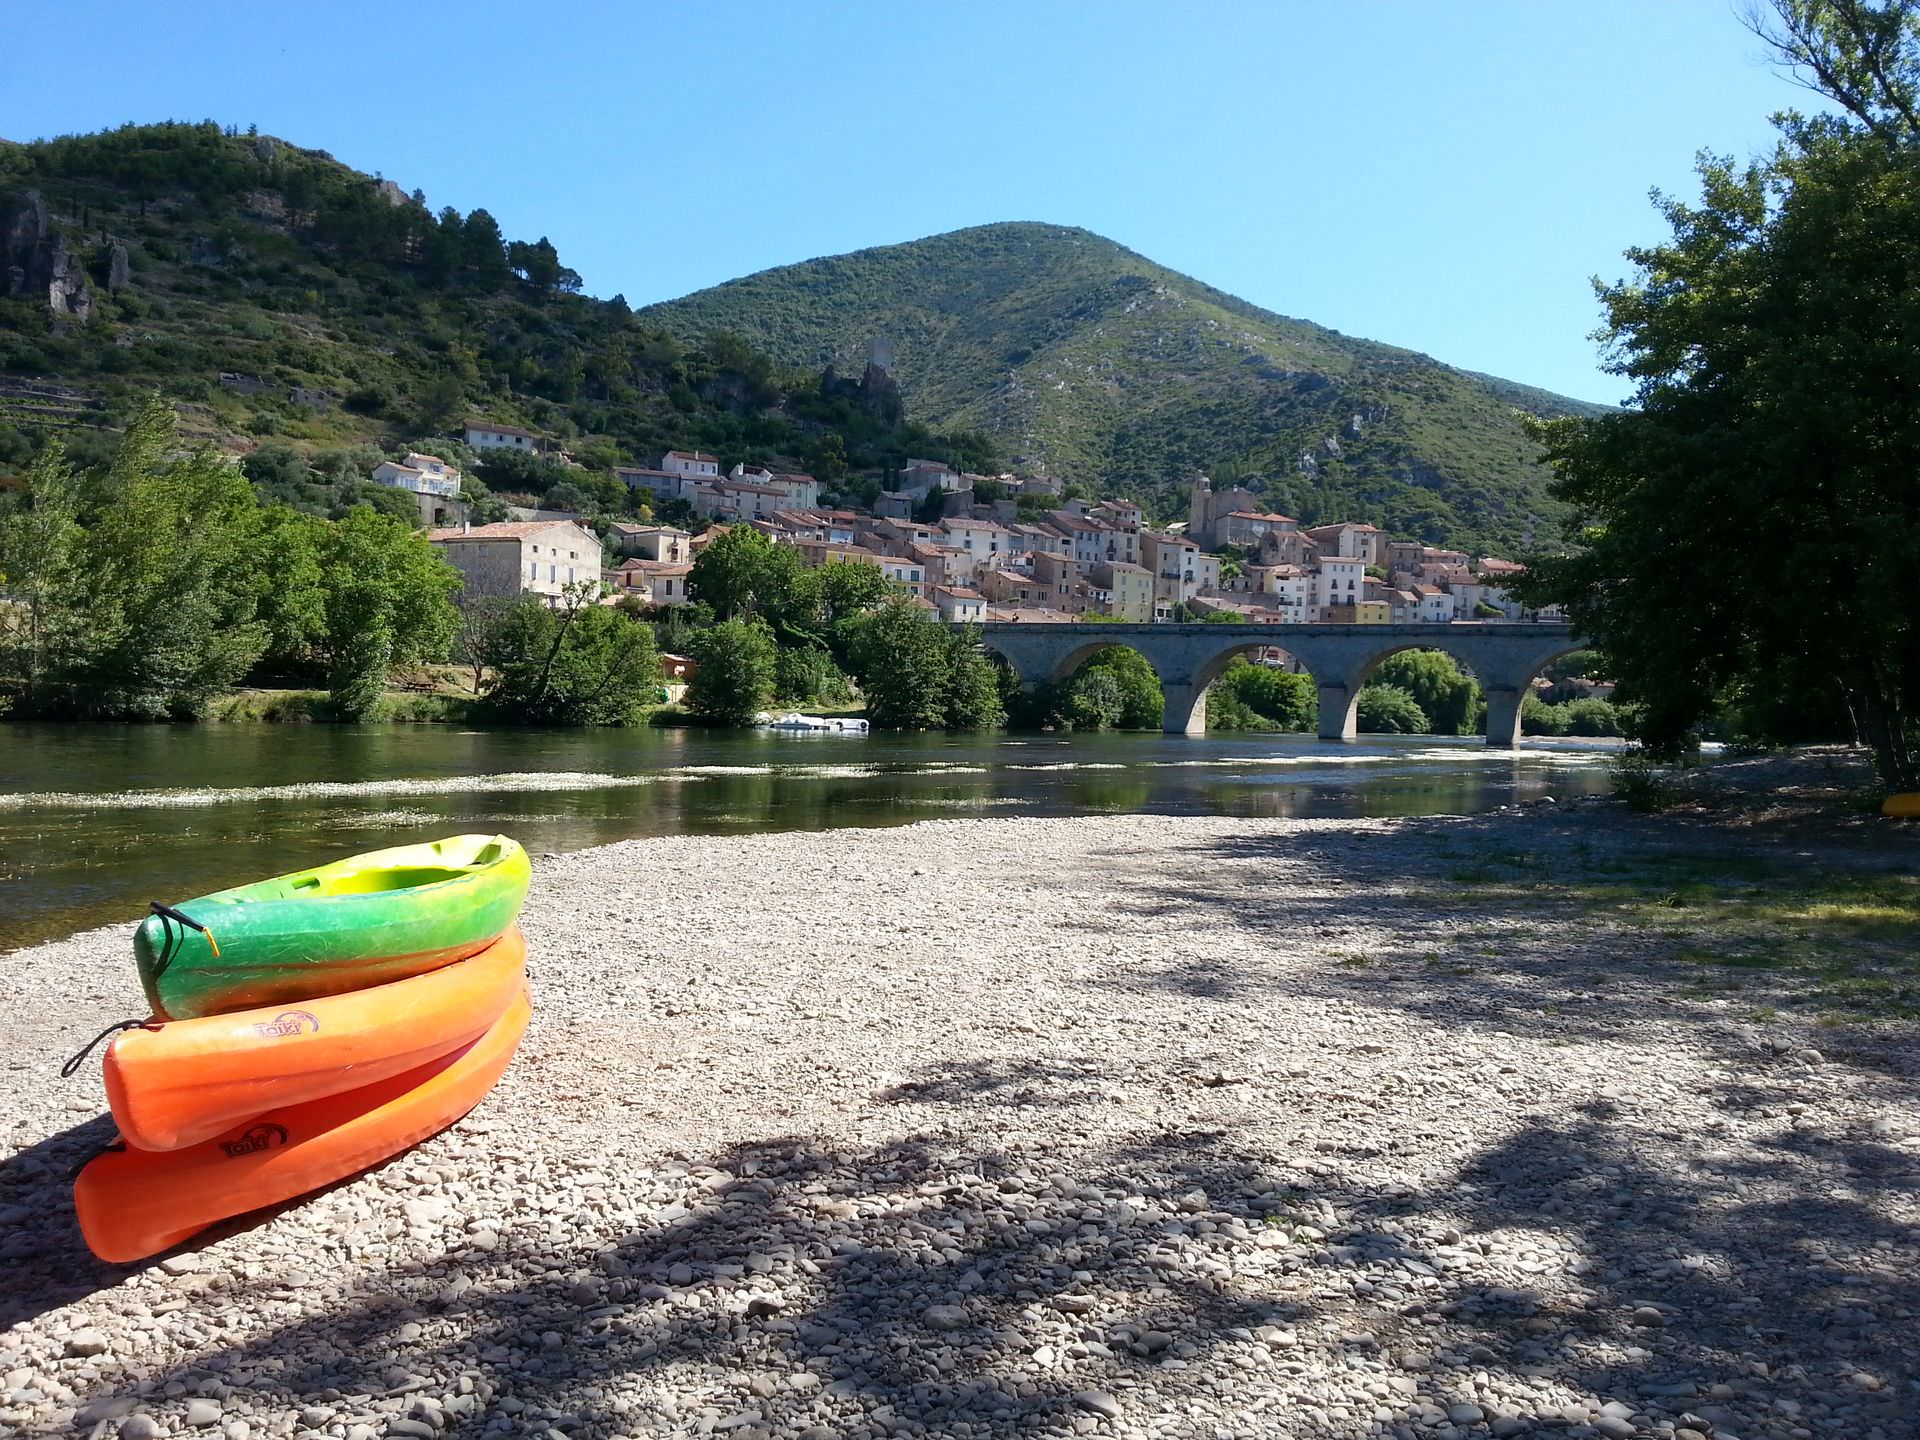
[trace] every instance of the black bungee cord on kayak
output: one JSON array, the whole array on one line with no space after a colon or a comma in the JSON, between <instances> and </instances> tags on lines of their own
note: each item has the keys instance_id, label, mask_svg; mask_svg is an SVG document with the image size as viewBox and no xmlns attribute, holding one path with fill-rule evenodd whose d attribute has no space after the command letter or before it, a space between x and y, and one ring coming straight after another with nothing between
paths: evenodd
<instances>
[{"instance_id":1,"label":"black bungee cord on kayak","mask_svg":"<svg viewBox=\"0 0 1920 1440\"><path fill-rule=\"evenodd\" d=\"M177 937L172 925L176 922L183 927L205 934L214 955L218 958L219 948L211 929L174 907L158 901L150 901L150 912L162 919L164 942L154 968L156 976L164 971L176 952L181 935ZM149 1025L153 1022L147 1016L117 1022L101 1032L62 1065L60 1073L62 1078L70 1078L80 1067L92 1051L103 1041L120 1032Z\"/></svg>"},{"instance_id":2,"label":"black bungee cord on kayak","mask_svg":"<svg viewBox=\"0 0 1920 1440\"><path fill-rule=\"evenodd\" d=\"M152 1023L147 1017L119 1021L108 1027L92 1039L79 1051L63 1063L60 1071L61 1079L70 1078L80 1067L92 1051L104 1040L125 1030L145 1027Z\"/></svg>"},{"instance_id":3,"label":"black bungee cord on kayak","mask_svg":"<svg viewBox=\"0 0 1920 1440\"><path fill-rule=\"evenodd\" d=\"M163 972L175 954L179 942L184 936L176 938L172 926L174 922L205 935L216 959L220 954L218 944L210 928L176 908L157 901L150 901L150 913L161 918L165 940L154 969L155 977Z\"/></svg>"}]
</instances>

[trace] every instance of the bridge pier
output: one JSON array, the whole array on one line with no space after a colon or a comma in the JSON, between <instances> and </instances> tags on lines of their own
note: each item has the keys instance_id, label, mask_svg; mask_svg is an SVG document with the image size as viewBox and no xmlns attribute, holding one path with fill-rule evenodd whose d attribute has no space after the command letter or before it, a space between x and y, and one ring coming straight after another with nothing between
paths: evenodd
<instances>
[{"instance_id":1,"label":"bridge pier","mask_svg":"<svg viewBox=\"0 0 1920 1440\"><path fill-rule=\"evenodd\" d=\"M1525 690L1519 687L1494 688L1489 685L1483 687L1487 711L1486 742L1489 747L1513 749L1518 746L1521 735L1521 709Z\"/></svg>"},{"instance_id":2,"label":"bridge pier","mask_svg":"<svg viewBox=\"0 0 1920 1440\"><path fill-rule=\"evenodd\" d=\"M1190 682L1163 682L1162 687L1164 700L1163 729L1166 734L1189 735L1203 735L1206 730L1206 697L1209 686L1195 686Z\"/></svg>"},{"instance_id":3,"label":"bridge pier","mask_svg":"<svg viewBox=\"0 0 1920 1440\"><path fill-rule=\"evenodd\" d=\"M1348 684L1323 684L1318 685L1318 737L1324 741L1351 742L1357 738L1356 693Z\"/></svg>"}]
</instances>

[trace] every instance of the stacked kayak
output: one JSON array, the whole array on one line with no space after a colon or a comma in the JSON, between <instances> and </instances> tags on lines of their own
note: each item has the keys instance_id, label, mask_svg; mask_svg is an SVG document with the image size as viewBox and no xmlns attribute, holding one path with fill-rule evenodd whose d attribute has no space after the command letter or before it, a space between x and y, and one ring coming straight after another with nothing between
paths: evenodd
<instances>
[{"instance_id":1,"label":"stacked kayak","mask_svg":"<svg viewBox=\"0 0 1920 1440\"><path fill-rule=\"evenodd\" d=\"M220 1220L293 1199L377 1164L455 1122L486 1095L504 1072L530 1019L523 937L515 924L531 875L524 849L504 836L461 836L433 843L389 849L167 906L158 905L137 930L133 948L153 1016L116 1037L106 1052L103 1079L121 1139L83 1168L75 1182L76 1208L88 1246L103 1260L126 1262L159 1252Z\"/></svg>"},{"instance_id":2,"label":"stacked kayak","mask_svg":"<svg viewBox=\"0 0 1920 1440\"><path fill-rule=\"evenodd\" d=\"M1882 814L1893 818L1920 819L1920 791L1890 795L1883 801Z\"/></svg>"}]
</instances>

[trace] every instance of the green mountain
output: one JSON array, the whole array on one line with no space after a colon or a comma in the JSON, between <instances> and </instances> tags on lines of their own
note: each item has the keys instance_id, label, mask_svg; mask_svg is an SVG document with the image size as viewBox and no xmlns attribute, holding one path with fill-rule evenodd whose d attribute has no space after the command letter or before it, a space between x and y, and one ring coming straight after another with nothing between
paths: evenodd
<instances>
[{"instance_id":1,"label":"green mountain","mask_svg":"<svg viewBox=\"0 0 1920 1440\"><path fill-rule=\"evenodd\" d=\"M1356 517L1436 541L1511 551L1557 516L1515 410L1552 415L1591 407L1259 310L1083 231L1036 224L1002 224L776 269L636 313L620 298L593 300L546 240L509 240L484 208L464 215L317 151L207 123L151 125L0 148L0 489L54 433L89 459L145 395L159 391L179 403L188 432L255 455L248 472L274 497L332 511L360 498L371 459L414 443L441 449L466 415L519 424L560 440L587 472L492 462L478 476L504 495L540 496L568 483L566 502L616 511L630 499L611 468L694 446L732 462L801 464L861 499L910 454L981 470L1012 463L1141 500L1161 519L1178 518L1191 471L1249 485L1306 521ZM865 369L868 341L891 341L898 385Z\"/></svg>"},{"instance_id":2,"label":"green mountain","mask_svg":"<svg viewBox=\"0 0 1920 1440\"><path fill-rule=\"evenodd\" d=\"M666 448L704 448L728 463L790 461L860 493L876 490L883 470L919 453L978 469L999 459L977 436L943 436L906 418L892 385L824 384L818 372L783 370L739 338L721 335L685 345L616 298L591 299L545 239L510 242L487 211L431 210L423 195L340 164L324 152L206 124L149 125L20 145L0 141L0 490L54 434L85 461L107 453L113 431L154 391L173 398L189 435L249 454L247 470L271 496L325 512L384 495L358 484L379 456L412 445L459 454L448 438L468 415L519 424L561 441L586 471L492 459L478 474L502 493L541 497L562 482L579 492L562 502L618 511L632 498L611 473L615 464L648 463Z\"/></svg>"},{"instance_id":3,"label":"green mountain","mask_svg":"<svg viewBox=\"0 0 1920 1440\"><path fill-rule=\"evenodd\" d=\"M637 312L687 341L721 330L741 334L782 363L861 370L870 340L891 345L894 372L914 413L935 425L984 429L1020 464L1136 498L1168 519L1180 513L1186 478L1196 470L1258 490L1277 508L1313 521L1355 517L1434 540L1515 550L1560 517L1518 414L1596 413L1600 408L1269 312L1172 271L1084 229L1008 222L773 269Z\"/></svg>"}]
</instances>

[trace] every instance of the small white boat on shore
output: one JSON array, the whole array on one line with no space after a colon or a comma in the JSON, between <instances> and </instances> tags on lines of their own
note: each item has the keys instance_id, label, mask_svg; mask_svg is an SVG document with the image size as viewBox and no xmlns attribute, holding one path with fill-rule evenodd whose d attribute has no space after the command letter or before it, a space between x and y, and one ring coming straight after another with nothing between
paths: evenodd
<instances>
[{"instance_id":1,"label":"small white boat on shore","mask_svg":"<svg viewBox=\"0 0 1920 1440\"><path fill-rule=\"evenodd\" d=\"M809 716L795 711L779 715L763 714L755 718L758 728L794 733L867 735L869 729L869 722L862 718Z\"/></svg>"}]
</instances>

